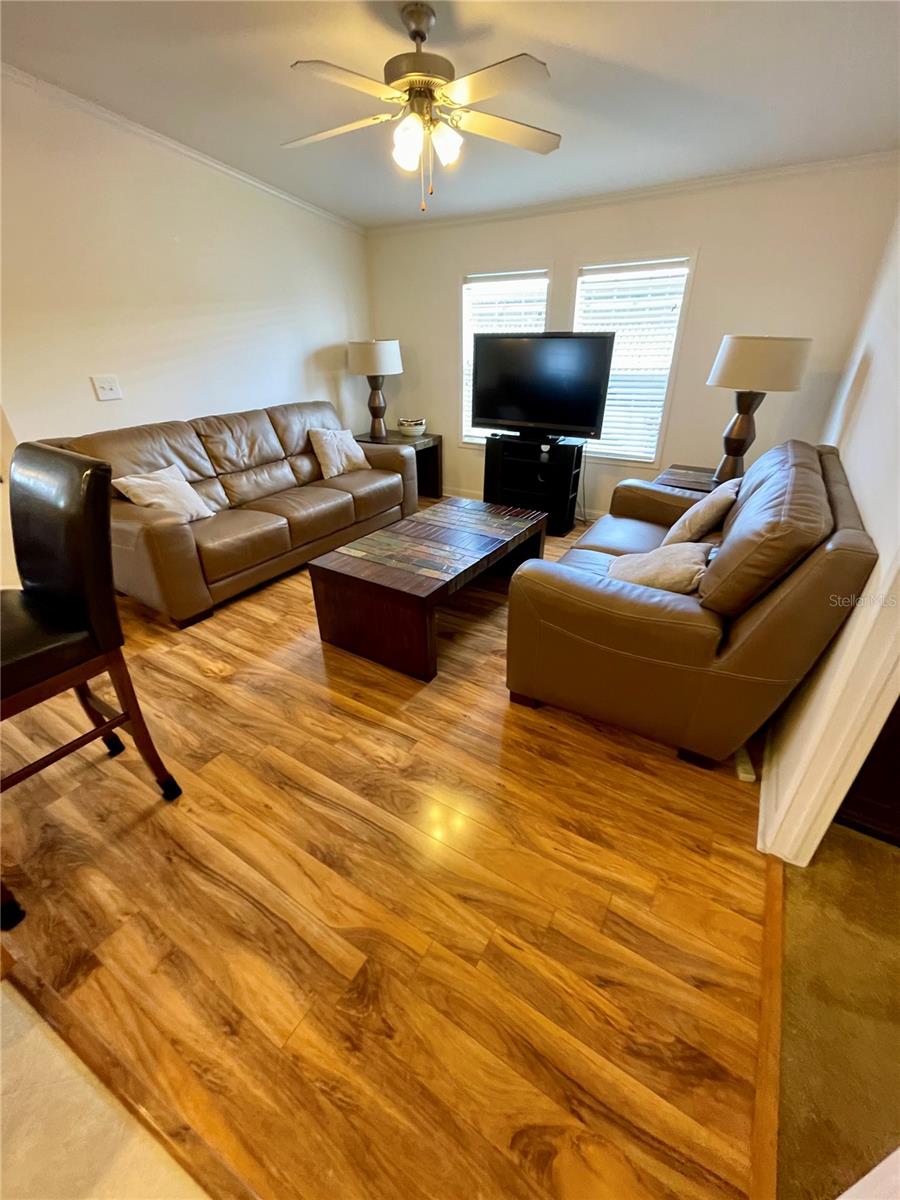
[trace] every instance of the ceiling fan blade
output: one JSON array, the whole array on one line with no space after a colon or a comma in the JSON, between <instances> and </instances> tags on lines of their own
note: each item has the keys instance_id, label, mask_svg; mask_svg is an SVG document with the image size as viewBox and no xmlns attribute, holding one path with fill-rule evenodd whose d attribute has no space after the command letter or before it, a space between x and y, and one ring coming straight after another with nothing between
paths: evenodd
<instances>
[{"instance_id":1,"label":"ceiling fan blade","mask_svg":"<svg viewBox=\"0 0 900 1200\"><path fill-rule=\"evenodd\" d=\"M397 119L402 114L396 113L381 113L337 127L302 137L282 144L282 148L293 148L325 140L366 127Z\"/></svg>"},{"instance_id":2,"label":"ceiling fan blade","mask_svg":"<svg viewBox=\"0 0 900 1200\"><path fill-rule=\"evenodd\" d=\"M452 105L467 105L480 102L505 91L526 88L538 84L550 77L546 64L529 54L523 53L491 65L450 82L439 89L438 100Z\"/></svg>"},{"instance_id":3,"label":"ceiling fan blade","mask_svg":"<svg viewBox=\"0 0 900 1200\"><path fill-rule=\"evenodd\" d=\"M384 102L407 103L407 94L382 82L322 60L299 60L290 65L292 70L303 68L323 79L363 92Z\"/></svg>"},{"instance_id":4,"label":"ceiling fan blade","mask_svg":"<svg viewBox=\"0 0 900 1200\"><path fill-rule=\"evenodd\" d=\"M537 153L546 154L556 150L561 143L561 135L522 123L469 109L458 109L451 114L450 125L463 131L502 142Z\"/></svg>"}]
</instances>

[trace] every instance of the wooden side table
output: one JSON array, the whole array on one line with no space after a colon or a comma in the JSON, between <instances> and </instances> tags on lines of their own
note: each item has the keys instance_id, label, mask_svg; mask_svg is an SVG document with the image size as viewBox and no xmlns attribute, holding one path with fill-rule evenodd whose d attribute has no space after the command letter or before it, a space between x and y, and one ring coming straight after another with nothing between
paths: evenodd
<instances>
[{"instance_id":1,"label":"wooden side table","mask_svg":"<svg viewBox=\"0 0 900 1200\"><path fill-rule=\"evenodd\" d=\"M442 474L442 435L427 433L419 437L408 437L395 430L388 430L385 436L380 438L372 437L367 433L356 435L356 440L362 444L379 444L406 445L412 447L416 453L418 488L419 495L429 498L441 499L443 495Z\"/></svg>"},{"instance_id":2,"label":"wooden side table","mask_svg":"<svg viewBox=\"0 0 900 1200\"><path fill-rule=\"evenodd\" d=\"M675 464L667 468L652 481L663 486L710 493L717 485L713 482L714 468L697 467Z\"/></svg>"}]
</instances>

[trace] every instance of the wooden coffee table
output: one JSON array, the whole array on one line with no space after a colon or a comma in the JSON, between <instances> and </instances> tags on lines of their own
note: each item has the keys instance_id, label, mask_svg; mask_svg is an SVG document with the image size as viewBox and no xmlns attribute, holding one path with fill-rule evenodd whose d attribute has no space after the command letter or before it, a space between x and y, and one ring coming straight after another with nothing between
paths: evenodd
<instances>
[{"instance_id":1,"label":"wooden coffee table","mask_svg":"<svg viewBox=\"0 0 900 1200\"><path fill-rule=\"evenodd\" d=\"M510 571L527 559L542 556L548 514L452 497L309 562L321 640L423 680L433 679L437 669L434 611L436 606L499 561Z\"/></svg>"}]
</instances>

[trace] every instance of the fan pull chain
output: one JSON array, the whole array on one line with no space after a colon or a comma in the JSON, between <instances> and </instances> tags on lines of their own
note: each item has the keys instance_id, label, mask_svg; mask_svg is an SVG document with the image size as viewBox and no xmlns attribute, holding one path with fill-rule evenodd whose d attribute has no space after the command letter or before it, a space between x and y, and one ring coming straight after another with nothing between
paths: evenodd
<instances>
[{"instance_id":1,"label":"fan pull chain","mask_svg":"<svg viewBox=\"0 0 900 1200\"><path fill-rule=\"evenodd\" d=\"M425 212L427 208L425 197L425 170L424 163L425 155L421 154L419 161L420 185L420 211Z\"/></svg>"},{"instance_id":2,"label":"fan pull chain","mask_svg":"<svg viewBox=\"0 0 900 1200\"><path fill-rule=\"evenodd\" d=\"M433 159L434 155L433 148L433 143L429 132L428 141L428 192L429 196L433 196L434 192L433 183Z\"/></svg>"}]
</instances>

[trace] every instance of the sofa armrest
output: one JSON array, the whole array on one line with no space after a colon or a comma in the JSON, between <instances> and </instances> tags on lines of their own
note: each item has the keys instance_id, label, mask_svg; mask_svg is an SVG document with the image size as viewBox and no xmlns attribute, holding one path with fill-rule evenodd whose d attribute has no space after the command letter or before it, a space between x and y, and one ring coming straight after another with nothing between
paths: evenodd
<instances>
[{"instance_id":1,"label":"sofa armrest","mask_svg":"<svg viewBox=\"0 0 900 1200\"><path fill-rule=\"evenodd\" d=\"M418 504L416 455L412 446L363 443L362 448L367 460L373 468L389 471L394 471L401 475L403 487L402 513L404 517L417 512Z\"/></svg>"},{"instance_id":2,"label":"sofa armrest","mask_svg":"<svg viewBox=\"0 0 900 1200\"><path fill-rule=\"evenodd\" d=\"M111 535L115 588L178 620L185 620L212 607L213 602L203 574L191 525L183 515L156 508L140 506L124 500L112 499L111 504Z\"/></svg>"},{"instance_id":3,"label":"sofa armrest","mask_svg":"<svg viewBox=\"0 0 900 1200\"><path fill-rule=\"evenodd\" d=\"M620 482L613 491L609 510L612 515L632 518L668 526L674 524L686 510L705 497L704 492L675 488L637 479L627 479Z\"/></svg>"},{"instance_id":4,"label":"sofa armrest","mask_svg":"<svg viewBox=\"0 0 900 1200\"><path fill-rule=\"evenodd\" d=\"M541 560L529 560L517 570L511 582L509 600L509 652L512 659L518 644L538 643L541 625L549 625L581 640L623 653L672 664L706 667L712 664L723 633L722 617L702 607L698 598L612 579L602 574Z\"/></svg>"}]
</instances>

